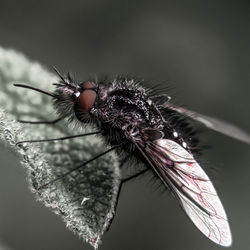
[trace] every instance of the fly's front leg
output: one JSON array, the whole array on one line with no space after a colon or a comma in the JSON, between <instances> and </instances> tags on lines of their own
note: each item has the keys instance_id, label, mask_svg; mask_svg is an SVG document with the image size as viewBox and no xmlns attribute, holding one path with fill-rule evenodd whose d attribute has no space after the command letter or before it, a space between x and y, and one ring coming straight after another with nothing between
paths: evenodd
<instances>
[{"instance_id":1,"label":"fly's front leg","mask_svg":"<svg viewBox=\"0 0 250 250\"><path fill-rule=\"evenodd\" d=\"M16 120L21 123L32 124L55 124L60 121L64 119L66 117L60 117L54 120L48 121L47 120L41 121L32 121L20 120Z\"/></svg>"}]
</instances>

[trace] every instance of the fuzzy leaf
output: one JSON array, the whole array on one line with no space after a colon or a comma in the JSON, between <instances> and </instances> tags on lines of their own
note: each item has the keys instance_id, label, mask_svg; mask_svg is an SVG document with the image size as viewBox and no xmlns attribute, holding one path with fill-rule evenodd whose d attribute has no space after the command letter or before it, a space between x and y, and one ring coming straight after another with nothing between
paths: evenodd
<instances>
[{"instance_id":1,"label":"fuzzy leaf","mask_svg":"<svg viewBox=\"0 0 250 250\"><path fill-rule=\"evenodd\" d=\"M120 173L118 164L118 160L115 154L109 153L94 161L79 170L52 184L43 189L39 190L37 188L60 175L98 154L104 151L106 147L100 138L93 136L78 138L57 142L25 144L15 145L17 141L23 140L60 137L92 131L87 127L83 128L68 126L67 122L62 121L53 125L43 125L21 124L16 121L17 119L28 120L52 120L56 118L52 105L51 98L42 94L26 89L14 87L12 83L22 83L48 90L53 91L52 83L58 81L57 77L46 70L38 63L31 62L21 54L11 50L6 50L0 47L0 108L0 142L8 145L22 156L22 164L27 171L31 190L35 193L37 199L62 217L68 228L88 242L94 247L97 248L100 242L100 238L108 226L110 221L113 216L115 203L120 179Z\"/></svg>"}]
</instances>

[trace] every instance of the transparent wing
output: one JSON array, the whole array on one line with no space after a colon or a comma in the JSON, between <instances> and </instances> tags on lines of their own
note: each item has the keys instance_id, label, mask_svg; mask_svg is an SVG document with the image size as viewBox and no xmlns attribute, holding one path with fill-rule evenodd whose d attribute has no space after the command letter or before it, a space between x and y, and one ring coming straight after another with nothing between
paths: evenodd
<instances>
[{"instance_id":1,"label":"transparent wing","mask_svg":"<svg viewBox=\"0 0 250 250\"><path fill-rule=\"evenodd\" d=\"M186 213L199 230L211 240L223 246L231 246L232 240L230 229L225 211L212 183L209 178L200 166L195 160L191 154L174 141L165 139L161 139L149 144L145 149L144 155L151 164L152 167L166 186L170 187L174 194L177 198Z\"/></svg>"},{"instance_id":2,"label":"transparent wing","mask_svg":"<svg viewBox=\"0 0 250 250\"><path fill-rule=\"evenodd\" d=\"M178 112L187 116L192 119L201 123L210 129L226 135L233 138L249 144L250 144L250 136L248 133L237 127L222 120L204 115L201 114L184 108L174 106L168 102L164 102L163 106Z\"/></svg>"}]
</instances>

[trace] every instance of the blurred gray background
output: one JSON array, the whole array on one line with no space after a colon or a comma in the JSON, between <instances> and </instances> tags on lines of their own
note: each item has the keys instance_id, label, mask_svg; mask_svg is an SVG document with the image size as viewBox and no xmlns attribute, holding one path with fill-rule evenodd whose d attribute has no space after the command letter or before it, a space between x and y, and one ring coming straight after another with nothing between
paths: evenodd
<instances>
[{"instance_id":1,"label":"blurred gray background","mask_svg":"<svg viewBox=\"0 0 250 250\"><path fill-rule=\"evenodd\" d=\"M110 74L127 73L138 76L156 83L164 81L171 86L171 93L177 102L200 112L222 118L235 124L250 132L249 101L250 85L250 1L215 1L167 1L150 1L88 0L70 1L58 0L28 1L0 0L0 46L21 51L31 59L37 61L50 68L55 65L63 71L71 71L80 79L84 79L95 73L105 73ZM100 250L118 250L209 249L223 249L204 237L192 224L169 194L160 194L147 176L128 183L123 189L116 215L110 230L104 237ZM66 229L60 218L53 214L41 204L35 201L27 186L25 173L15 156L0 146L1 173L0 178L0 239L13 250L41 250L92 249ZM250 241L250 200L249 196L250 186L249 182L250 170L250 146L209 131L201 135L202 142L211 146L210 150L204 152L203 158L208 164L208 172L214 182L228 214L234 241L231 249L249 249Z\"/></svg>"}]
</instances>

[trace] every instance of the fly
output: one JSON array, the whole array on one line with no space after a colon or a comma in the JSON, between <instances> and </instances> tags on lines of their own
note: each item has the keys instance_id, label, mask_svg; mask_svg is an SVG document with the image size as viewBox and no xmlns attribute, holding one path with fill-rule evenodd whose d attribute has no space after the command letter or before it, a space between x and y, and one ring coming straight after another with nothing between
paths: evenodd
<instances>
[{"instance_id":1,"label":"fly","mask_svg":"<svg viewBox=\"0 0 250 250\"><path fill-rule=\"evenodd\" d=\"M201 123L211 129L250 144L250 136L240 129L223 121L172 105L169 96L155 96L150 89L144 88L139 80L123 77L118 77L111 81L100 82L91 80L78 83L73 80L70 74L63 76L55 69L60 79L58 83L54 83L55 91L51 92L21 84L13 84L16 86L31 89L52 97L53 103L58 115L57 119L53 121L38 121L34 122L26 121L21 122L35 124L53 124L67 118L70 121L77 120L83 125L88 123L92 125L95 131L90 133L50 139L22 141L17 143L31 142L41 142L68 139L96 134L102 135L105 139L110 148L89 160L40 187L41 189L62 178L113 150L125 156L126 161L134 157L144 163L145 168L136 174L121 180L117 201L122 185L126 182L148 171L153 171L166 187L170 189L179 202L185 212L199 230L211 240L222 246L230 246L232 242L230 229L226 213L211 181L195 158L195 138L188 128L185 119L189 118Z\"/></svg>"}]
</instances>

